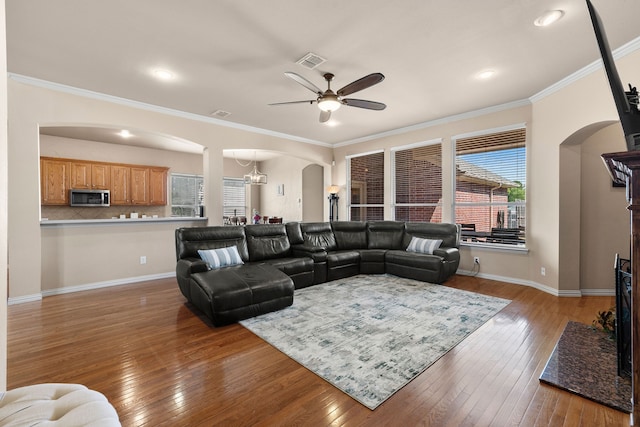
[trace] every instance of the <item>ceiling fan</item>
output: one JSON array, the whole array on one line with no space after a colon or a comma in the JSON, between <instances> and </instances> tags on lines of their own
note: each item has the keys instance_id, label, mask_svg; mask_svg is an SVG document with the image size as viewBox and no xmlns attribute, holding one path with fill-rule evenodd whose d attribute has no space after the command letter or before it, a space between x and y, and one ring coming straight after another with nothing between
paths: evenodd
<instances>
[{"instance_id":1,"label":"ceiling fan","mask_svg":"<svg viewBox=\"0 0 640 427\"><path fill-rule=\"evenodd\" d=\"M331 73L325 73L323 76L327 83L327 90L323 91L307 79L294 72L284 72L285 75L313 92L317 95L317 99L312 100L296 101L268 104L271 105L282 105L306 103L312 104L316 102L321 111L319 121L322 123L329 121L332 112L337 110L342 105L373 110L382 110L386 108L385 104L378 102L344 97L370 87L384 80L384 75L380 73L372 73L348 84L334 93L330 87L331 82L335 76Z\"/></svg>"}]
</instances>

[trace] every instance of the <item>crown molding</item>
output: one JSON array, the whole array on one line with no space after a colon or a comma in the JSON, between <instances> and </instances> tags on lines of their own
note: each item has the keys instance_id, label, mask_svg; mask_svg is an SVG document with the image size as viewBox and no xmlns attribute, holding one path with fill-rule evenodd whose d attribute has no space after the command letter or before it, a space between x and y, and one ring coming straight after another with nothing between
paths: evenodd
<instances>
[{"instance_id":1,"label":"crown molding","mask_svg":"<svg viewBox=\"0 0 640 427\"><path fill-rule=\"evenodd\" d=\"M595 61L546 88L530 97L529 100L533 103L537 102L555 93L577 81L603 68L603 62L601 58ZM612 55L615 61L634 52L640 48L640 37L635 39L612 51Z\"/></svg>"},{"instance_id":2,"label":"crown molding","mask_svg":"<svg viewBox=\"0 0 640 427\"><path fill-rule=\"evenodd\" d=\"M523 99L503 104L493 106L454 115L417 124L371 135L334 144L333 147L342 147L385 137L393 136L409 132L436 126L467 119L524 106L531 105L530 99Z\"/></svg>"},{"instance_id":3,"label":"crown molding","mask_svg":"<svg viewBox=\"0 0 640 427\"><path fill-rule=\"evenodd\" d=\"M481 116L533 104L559 91L573 83L603 68L602 60L599 59L535 94L528 98L453 115L362 137L332 144L250 126L168 108L74 87L13 73L8 73L9 79L25 84L84 97L182 118L279 138L330 148L343 147L386 137L394 136L432 127ZM640 49L640 36L612 52L614 59L619 59Z\"/></svg>"},{"instance_id":4,"label":"crown molding","mask_svg":"<svg viewBox=\"0 0 640 427\"><path fill-rule=\"evenodd\" d=\"M13 73L8 73L8 78L17 82L46 89L111 103L172 116L211 124L274 137L330 148L333 146L327 143L269 130L236 123L226 121L214 118L155 105L142 102L101 93L53 82Z\"/></svg>"}]
</instances>

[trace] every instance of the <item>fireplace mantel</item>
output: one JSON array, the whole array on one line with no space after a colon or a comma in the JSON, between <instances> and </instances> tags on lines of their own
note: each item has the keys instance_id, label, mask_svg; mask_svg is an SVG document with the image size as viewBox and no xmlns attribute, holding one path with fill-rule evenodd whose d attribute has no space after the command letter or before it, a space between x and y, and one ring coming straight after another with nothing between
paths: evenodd
<instances>
[{"instance_id":1,"label":"fireplace mantel","mask_svg":"<svg viewBox=\"0 0 640 427\"><path fill-rule=\"evenodd\" d=\"M632 397L633 403L632 422L637 423L640 419L640 326L640 276L640 151L625 151L627 152L609 153L603 154L602 157L614 182L614 183L626 185L628 207L631 217L631 272L632 276L631 291L631 325L632 355L631 359L632 369Z\"/></svg>"}]
</instances>

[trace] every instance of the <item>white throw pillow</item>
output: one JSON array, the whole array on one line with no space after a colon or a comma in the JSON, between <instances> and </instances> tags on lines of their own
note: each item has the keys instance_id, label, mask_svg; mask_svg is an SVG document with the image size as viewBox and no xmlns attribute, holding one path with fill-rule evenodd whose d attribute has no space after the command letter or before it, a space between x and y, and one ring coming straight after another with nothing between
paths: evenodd
<instances>
[{"instance_id":1,"label":"white throw pillow","mask_svg":"<svg viewBox=\"0 0 640 427\"><path fill-rule=\"evenodd\" d=\"M412 236L410 243L405 251L412 252L422 253L429 254L433 254L433 251L439 248L443 240L436 240L420 238Z\"/></svg>"},{"instance_id":2,"label":"white throw pillow","mask_svg":"<svg viewBox=\"0 0 640 427\"><path fill-rule=\"evenodd\" d=\"M223 248L206 250L198 250L199 255L208 265L210 269L216 269L225 266L229 266L243 264L243 261L238 251L237 246L232 246Z\"/></svg>"}]
</instances>

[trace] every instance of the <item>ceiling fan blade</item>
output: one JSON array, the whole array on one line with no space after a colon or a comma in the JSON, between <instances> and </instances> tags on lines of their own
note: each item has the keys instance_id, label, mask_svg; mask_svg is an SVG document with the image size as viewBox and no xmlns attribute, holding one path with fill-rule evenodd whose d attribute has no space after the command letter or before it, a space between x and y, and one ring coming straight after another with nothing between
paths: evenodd
<instances>
[{"instance_id":1,"label":"ceiling fan blade","mask_svg":"<svg viewBox=\"0 0 640 427\"><path fill-rule=\"evenodd\" d=\"M330 119L331 115L331 111L322 111L321 110L319 119L320 123L324 123L328 121Z\"/></svg>"},{"instance_id":2,"label":"ceiling fan blade","mask_svg":"<svg viewBox=\"0 0 640 427\"><path fill-rule=\"evenodd\" d=\"M346 96L359 91L363 90L376 84L384 80L384 75L380 73L372 73L353 82L345 86L337 91L337 95L340 97Z\"/></svg>"},{"instance_id":3,"label":"ceiling fan blade","mask_svg":"<svg viewBox=\"0 0 640 427\"><path fill-rule=\"evenodd\" d=\"M305 87L311 91L319 95L323 95L321 94L324 92L311 82L305 78L293 72L285 72L284 74L288 77Z\"/></svg>"},{"instance_id":4,"label":"ceiling fan blade","mask_svg":"<svg viewBox=\"0 0 640 427\"><path fill-rule=\"evenodd\" d=\"M302 101L293 101L289 102L271 103L267 105L274 106L282 105L295 104L300 104L307 103L312 104L318 101L316 100L306 100Z\"/></svg>"},{"instance_id":5,"label":"ceiling fan blade","mask_svg":"<svg viewBox=\"0 0 640 427\"><path fill-rule=\"evenodd\" d=\"M383 103L372 101L357 99L346 98L348 99L342 99L342 103L348 106L361 108L373 110L384 110L387 106Z\"/></svg>"}]
</instances>

